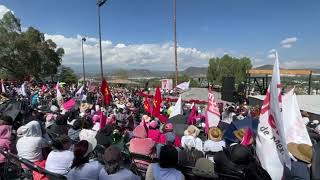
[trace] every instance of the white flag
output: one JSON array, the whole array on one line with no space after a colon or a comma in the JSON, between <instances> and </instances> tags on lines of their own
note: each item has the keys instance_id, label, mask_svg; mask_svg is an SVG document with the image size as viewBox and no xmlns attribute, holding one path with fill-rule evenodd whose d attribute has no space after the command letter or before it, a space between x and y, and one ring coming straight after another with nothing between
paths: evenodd
<instances>
[{"instance_id":1,"label":"white flag","mask_svg":"<svg viewBox=\"0 0 320 180\"><path fill-rule=\"evenodd\" d=\"M82 85L76 93L76 95L81 95L84 87L84 85Z\"/></svg>"},{"instance_id":2,"label":"white flag","mask_svg":"<svg viewBox=\"0 0 320 180\"><path fill-rule=\"evenodd\" d=\"M171 114L170 113L170 118L180 114L182 114L182 107L181 100L181 96L180 96L175 105L173 108L173 110Z\"/></svg>"},{"instance_id":3,"label":"white flag","mask_svg":"<svg viewBox=\"0 0 320 180\"><path fill-rule=\"evenodd\" d=\"M279 65L277 53L275 53L276 58L273 70L272 79L262 106L259 120L260 122L258 126L258 134L256 140L257 147L256 150L257 154L262 166L269 174L273 180L281 180L283 175L283 165L286 165L291 170L291 162L287 147L285 140L284 125L282 111L282 103L280 75Z\"/></svg>"},{"instance_id":4,"label":"white flag","mask_svg":"<svg viewBox=\"0 0 320 180\"><path fill-rule=\"evenodd\" d=\"M4 85L4 81L2 79L1 82L1 89L2 93L6 93Z\"/></svg>"},{"instance_id":5,"label":"white flag","mask_svg":"<svg viewBox=\"0 0 320 180\"><path fill-rule=\"evenodd\" d=\"M63 104L63 97L61 93L59 87L62 86L58 83L60 82L57 82L56 87L56 98L59 106L62 107L64 106L62 106Z\"/></svg>"},{"instance_id":6,"label":"white flag","mask_svg":"<svg viewBox=\"0 0 320 180\"><path fill-rule=\"evenodd\" d=\"M22 96L26 96L27 95L26 92L26 86L25 88L26 82L24 82L21 87L21 94Z\"/></svg>"},{"instance_id":7,"label":"white flag","mask_svg":"<svg viewBox=\"0 0 320 180\"><path fill-rule=\"evenodd\" d=\"M308 132L301 115L299 106L297 100L295 92L294 94L294 89L291 90L291 91L286 94L283 98L283 113L284 125L286 141L286 144L290 143L303 144L307 144L311 146L312 146L312 143L309 136Z\"/></svg>"},{"instance_id":8,"label":"white flag","mask_svg":"<svg viewBox=\"0 0 320 180\"><path fill-rule=\"evenodd\" d=\"M190 81L186 82L184 82L176 86L178 88L182 90L188 90L189 88Z\"/></svg>"}]
</instances>

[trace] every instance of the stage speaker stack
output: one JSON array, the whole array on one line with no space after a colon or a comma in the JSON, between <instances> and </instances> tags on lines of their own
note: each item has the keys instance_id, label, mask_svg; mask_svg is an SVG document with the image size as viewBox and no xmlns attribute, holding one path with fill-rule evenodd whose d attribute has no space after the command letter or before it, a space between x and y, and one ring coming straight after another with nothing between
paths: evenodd
<instances>
[{"instance_id":1,"label":"stage speaker stack","mask_svg":"<svg viewBox=\"0 0 320 180\"><path fill-rule=\"evenodd\" d=\"M235 92L236 94L235 87L235 78L233 77L223 77L222 87L221 94L221 99L225 101L232 102L236 101L235 100Z\"/></svg>"}]
</instances>

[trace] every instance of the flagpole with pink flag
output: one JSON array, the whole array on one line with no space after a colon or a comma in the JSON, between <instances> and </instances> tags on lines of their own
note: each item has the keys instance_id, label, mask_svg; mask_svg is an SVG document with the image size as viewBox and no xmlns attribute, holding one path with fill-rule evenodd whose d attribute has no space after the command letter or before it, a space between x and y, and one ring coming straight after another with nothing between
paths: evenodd
<instances>
[{"instance_id":1,"label":"flagpole with pink flag","mask_svg":"<svg viewBox=\"0 0 320 180\"><path fill-rule=\"evenodd\" d=\"M256 150L257 154L262 166L270 175L273 180L281 180L283 175L283 167L285 164L290 170L291 166L291 160L287 148L286 141L285 143L284 124L282 110L282 97L281 93L282 87L280 79L280 72L277 52L275 52L275 63L273 68L272 79L262 106L259 120L260 122L257 131L258 131L256 141L257 146Z\"/></svg>"}]
</instances>

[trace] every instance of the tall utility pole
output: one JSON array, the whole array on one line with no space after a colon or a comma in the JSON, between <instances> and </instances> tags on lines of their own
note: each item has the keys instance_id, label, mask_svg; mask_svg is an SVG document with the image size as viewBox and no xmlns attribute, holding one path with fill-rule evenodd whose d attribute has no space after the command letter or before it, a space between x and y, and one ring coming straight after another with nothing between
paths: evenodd
<instances>
[{"instance_id":1,"label":"tall utility pole","mask_svg":"<svg viewBox=\"0 0 320 180\"><path fill-rule=\"evenodd\" d=\"M98 17L99 33L99 40L100 56L100 62L101 78L101 82L104 78L103 77L103 69L102 56L102 52L101 37L101 30L100 15L100 7L108 0L97 0L98 12Z\"/></svg>"},{"instance_id":2,"label":"tall utility pole","mask_svg":"<svg viewBox=\"0 0 320 180\"><path fill-rule=\"evenodd\" d=\"M173 18L174 34L174 49L175 65L175 84L177 87L178 83L178 69L177 54L177 48L176 33L176 0L173 0Z\"/></svg>"},{"instance_id":3,"label":"tall utility pole","mask_svg":"<svg viewBox=\"0 0 320 180\"><path fill-rule=\"evenodd\" d=\"M84 53L83 44L86 40L86 39L84 36L81 41L82 43L82 53L83 67L83 84L86 85L85 73L84 58Z\"/></svg>"}]
</instances>

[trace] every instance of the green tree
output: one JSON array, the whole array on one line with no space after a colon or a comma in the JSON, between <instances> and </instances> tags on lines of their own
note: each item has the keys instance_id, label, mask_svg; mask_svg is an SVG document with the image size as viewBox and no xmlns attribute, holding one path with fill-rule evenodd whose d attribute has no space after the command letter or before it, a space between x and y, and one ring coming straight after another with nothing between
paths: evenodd
<instances>
[{"instance_id":1,"label":"green tree","mask_svg":"<svg viewBox=\"0 0 320 180\"><path fill-rule=\"evenodd\" d=\"M208 69L207 78L209 82L220 84L222 83L222 78L225 77L230 76L235 77L235 80L237 84L245 80L247 70L252 68L251 60L249 58L245 57L240 58L232 57L228 55L224 55L223 57L219 58L220 57L210 59L209 61L209 65Z\"/></svg>"},{"instance_id":2,"label":"green tree","mask_svg":"<svg viewBox=\"0 0 320 180\"><path fill-rule=\"evenodd\" d=\"M62 82L71 83L76 83L78 79L77 80L77 76L74 72L70 67L67 67L63 65L59 68L58 77L57 76L58 80L58 81Z\"/></svg>"},{"instance_id":3,"label":"green tree","mask_svg":"<svg viewBox=\"0 0 320 180\"><path fill-rule=\"evenodd\" d=\"M46 77L51 76L57 72L57 69L60 65L65 51L61 48L57 48L56 44L51 40L45 40L43 33L33 27L29 27L27 31L23 32L21 31L21 27L20 20L14 16L11 12L7 12L0 21L0 66L1 70L12 77L16 79L22 79L26 77L31 76L36 79L40 79Z\"/></svg>"}]
</instances>

